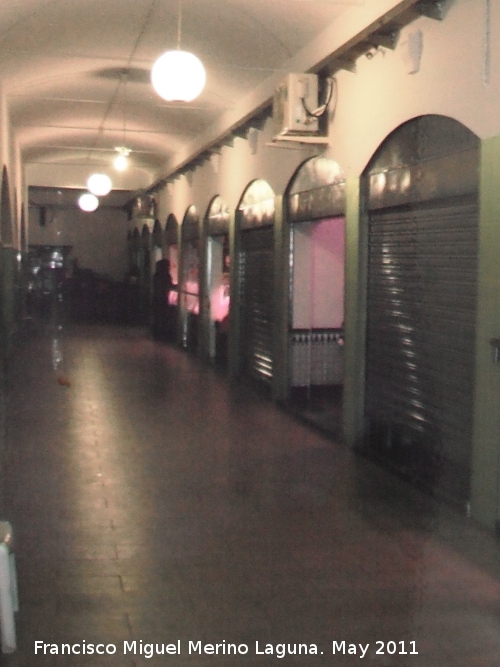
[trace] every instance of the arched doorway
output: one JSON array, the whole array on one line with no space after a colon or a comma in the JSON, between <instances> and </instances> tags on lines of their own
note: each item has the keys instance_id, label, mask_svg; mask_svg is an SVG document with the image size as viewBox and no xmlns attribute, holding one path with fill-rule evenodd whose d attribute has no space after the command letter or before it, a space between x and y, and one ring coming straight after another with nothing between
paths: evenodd
<instances>
[{"instance_id":1,"label":"arched doorway","mask_svg":"<svg viewBox=\"0 0 500 667\"><path fill-rule=\"evenodd\" d=\"M470 492L478 238L478 178L479 142L477 137L457 121L443 116L431 115L416 118L397 128L381 145L366 170L368 237L365 412L367 435L363 444L365 452L414 481L437 490L464 507L469 500Z\"/></svg>"},{"instance_id":2,"label":"arched doorway","mask_svg":"<svg viewBox=\"0 0 500 667\"><path fill-rule=\"evenodd\" d=\"M228 329L230 294L229 234L230 212L226 201L218 195L210 201L204 220L204 229L206 238L204 268L204 294L202 300L202 322L204 346L203 356L214 362L226 365L228 349Z\"/></svg>"},{"instance_id":3,"label":"arched doorway","mask_svg":"<svg viewBox=\"0 0 500 667\"><path fill-rule=\"evenodd\" d=\"M344 301L345 209L345 176L336 161L321 157L313 157L301 164L288 184L285 197L287 218L290 229L290 268L288 358L288 374L289 396L292 407L304 417L332 433L339 434L341 429L341 413L344 366L343 349Z\"/></svg>"},{"instance_id":4,"label":"arched doorway","mask_svg":"<svg viewBox=\"0 0 500 667\"><path fill-rule=\"evenodd\" d=\"M270 185L261 178L251 182L244 192L237 209L236 227L238 254L238 286L239 316L238 336L239 370L245 375L271 385L273 375L274 342L273 338L275 317L274 306L274 278L275 256L274 226L275 218L275 194Z\"/></svg>"},{"instance_id":5,"label":"arched doorway","mask_svg":"<svg viewBox=\"0 0 500 667\"><path fill-rule=\"evenodd\" d=\"M199 257L200 223L196 208L193 204L186 210L181 227L181 278L179 283L181 340L182 348L195 352L198 347L199 294Z\"/></svg>"}]
</instances>

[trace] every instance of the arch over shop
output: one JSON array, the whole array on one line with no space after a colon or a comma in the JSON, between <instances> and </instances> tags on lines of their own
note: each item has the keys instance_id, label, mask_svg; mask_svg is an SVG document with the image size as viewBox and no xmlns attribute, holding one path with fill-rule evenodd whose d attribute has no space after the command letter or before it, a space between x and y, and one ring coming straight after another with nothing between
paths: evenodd
<instances>
[{"instance_id":1,"label":"arch over shop","mask_svg":"<svg viewBox=\"0 0 500 667\"><path fill-rule=\"evenodd\" d=\"M336 161L322 156L316 156L307 159L301 163L292 176L286 188L285 193L287 200L287 214L289 221L293 223L312 220L344 214L345 208L345 176L343 171Z\"/></svg>"},{"instance_id":2,"label":"arch over shop","mask_svg":"<svg viewBox=\"0 0 500 667\"><path fill-rule=\"evenodd\" d=\"M178 237L179 227L178 222L176 217L172 212L168 216L166 221L164 234L165 236L165 243L168 245L174 245L178 244Z\"/></svg>"},{"instance_id":3,"label":"arch over shop","mask_svg":"<svg viewBox=\"0 0 500 667\"><path fill-rule=\"evenodd\" d=\"M186 209L181 226L181 234L182 242L199 240L200 235L200 223L199 216L195 205L191 205Z\"/></svg>"},{"instance_id":4,"label":"arch over shop","mask_svg":"<svg viewBox=\"0 0 500 667\"><path fill-rule=\"evenodd\" d=\"M470 497L479 216L478 201L479 139L458 121L442 116L427 114L406 122L389 135L376 152L365 172L368 231L365 408L366 435L362 447L367 453L419 483L437 490L465 507Z\"/></svg>"},{"instance_id":5,"label":"arch over shop","mask_svg":"<svg viewBox=\"0 0 500 667\"><path fill-rule=\"evenodd\" d=\"M204 219L206 233L209 235L221 235L229 233L230 215L230 210L226 200L219 195L215 195L211 200L208 206Z\"/></svg>"}]
</instances>

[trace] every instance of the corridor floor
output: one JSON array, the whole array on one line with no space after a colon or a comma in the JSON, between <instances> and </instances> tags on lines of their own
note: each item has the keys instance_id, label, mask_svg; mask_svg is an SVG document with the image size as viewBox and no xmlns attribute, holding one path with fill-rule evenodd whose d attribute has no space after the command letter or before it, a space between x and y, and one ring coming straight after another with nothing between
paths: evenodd
<instances>
[{"instance_id":1,"label":"corridor floor","mask_svg":"<svg viewBox=\"0 0 500 667\"><path fill-rule=\"evenodd\" d=\"M176 349L153 342L140 330L88 326L68 330L50 327L19 345L12 362L7 417L8 436L6 507L16 533L21 610L17 616L18 652L0 659L5 666L113 666L168 665L179 667L356 666L443 667L493 667L500 664L500 543L473 524L300 423L245 387L231 386L227 379ZM109 650L103 655L83 653L83 647L102 643ZM148 657L151 643L166 654ZM71 646L72 655L61 655L64 643Z\"/></svg>"}]
</instances>

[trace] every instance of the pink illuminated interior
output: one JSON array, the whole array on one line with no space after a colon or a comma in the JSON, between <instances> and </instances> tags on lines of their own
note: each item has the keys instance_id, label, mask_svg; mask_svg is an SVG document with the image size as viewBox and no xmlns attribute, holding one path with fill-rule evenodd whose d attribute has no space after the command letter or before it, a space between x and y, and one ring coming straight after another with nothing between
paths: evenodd
<instances>
[{"instance_id":1,"label":"pink illuminated interior","mask_svg":"<svg viewBox=\"0 0 500 667\"><path fill-rule=\"evenodd\" d=\"M185 302L186 310L194 314L199 314L199 296L198 298L199 286L198 281L192 280L188 280L185 284Z\"/></svg>"},{"instance_id":2,"label":"pink illuminated interior","mask_svg":"<svg viewBox=\"0 0 500 667\"><path fill-rule=\"evenodd\" d=\"M226 321L229 313L230 297L230 274L229 243L228 234L209 238L210 274L209 288L210 292L210 317L212 322L221 322Z\"/></svg>"},{"instance_id":3,"label":"pink illuminated interior","mask_svg":"<svg viewBox=\"0 0 500 667\"><path fill-rule=\"evenodd\" d=\"M183 295L182 307L188 312L197 315L199 311L199 250L197 242L189 242L184 246L182 264L182 280L180 290Z\"/></svg>"},{"instance_id":4,"label":"pink illuminated interior","mask_svg":"<svg viewBox=\"0 0 500 667\"><path fill-rule=\"evenodd\" d=\"M172 281L173 285L173 289L169 292L168 301L169 305L177 306L178 302L178 245L171 245L167 247L166 256L170 262L170 274Z\"/></svg>"},{"instance_id":5,"label":"pink illuminated interior","mask_svg":"<svg viewBox=\"0 0 500 667\"><path fill-rule=\"evenodd\" d=\"M299 224L294 227L293 312L293 328L339 328L343 326L344 316L344 265L345 243L345 218L340 217Z\"/></svg>"},{"instance_id":6,"label":"pink illuminated interior","mask_svg":"<svg viewBox=\"0 0 500 667\"><path fill-rule=\"evenodd\" d=\"M222 284L215 288L211 293L211 317L213 321L222 321L228 316L229 312L230 300L228 284Z\"/></svg>"},{"instance_id":7,"label":"pink illuminated interior","mask_svg":"<svg viewBox=\"0 0 500 667\"><path fill-rule=\"evenodd\" d=\"M178 296L177 285L174 285L174 289L170 291L168 297L168 301L169 305L174 305L174 306L178 304Z\"/></svg>"}]
</instances>

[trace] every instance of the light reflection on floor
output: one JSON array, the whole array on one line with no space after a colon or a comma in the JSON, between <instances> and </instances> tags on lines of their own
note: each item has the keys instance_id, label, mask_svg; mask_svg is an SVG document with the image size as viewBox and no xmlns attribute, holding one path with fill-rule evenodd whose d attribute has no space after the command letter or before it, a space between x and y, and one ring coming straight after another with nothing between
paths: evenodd
<instances>
[{"instance_id":1,"label":"light reflection on floor","mask_svg":"<svg viewBox=\"0 0 500 667\"><path fill-rule=\"evenodd\" d=\"M8 515L17 530L21 601L18 653L5 659L5 665L99 665L130 667L142 665L263 665L353 666L359 655L332 655L332 641L372 646L361 664L406 667L492 667L500 662L500 547L495 539L449 509L439 505L290 417L245 387L235 387L187 354L146 339L140 330L82 327L59 332L57 373L52 366L53 336L35 336L14 358L9 416ZM33 656L34 641L82 641L116 642L120 653L102 658ZM133 639L163 643L180 639L186 652L174 657L122 656L122 643ZM188 640L217 643L223 640L249 644L249 654L243 657L189 656ZM319 655L277 657L255 653L255 644L287 642L317 643ZM415 640L419 655L376 653L376 641L393 642L400 649ZM68 386L56 382L58 372L68 377Z\"/></svg>"}]
</instances>

